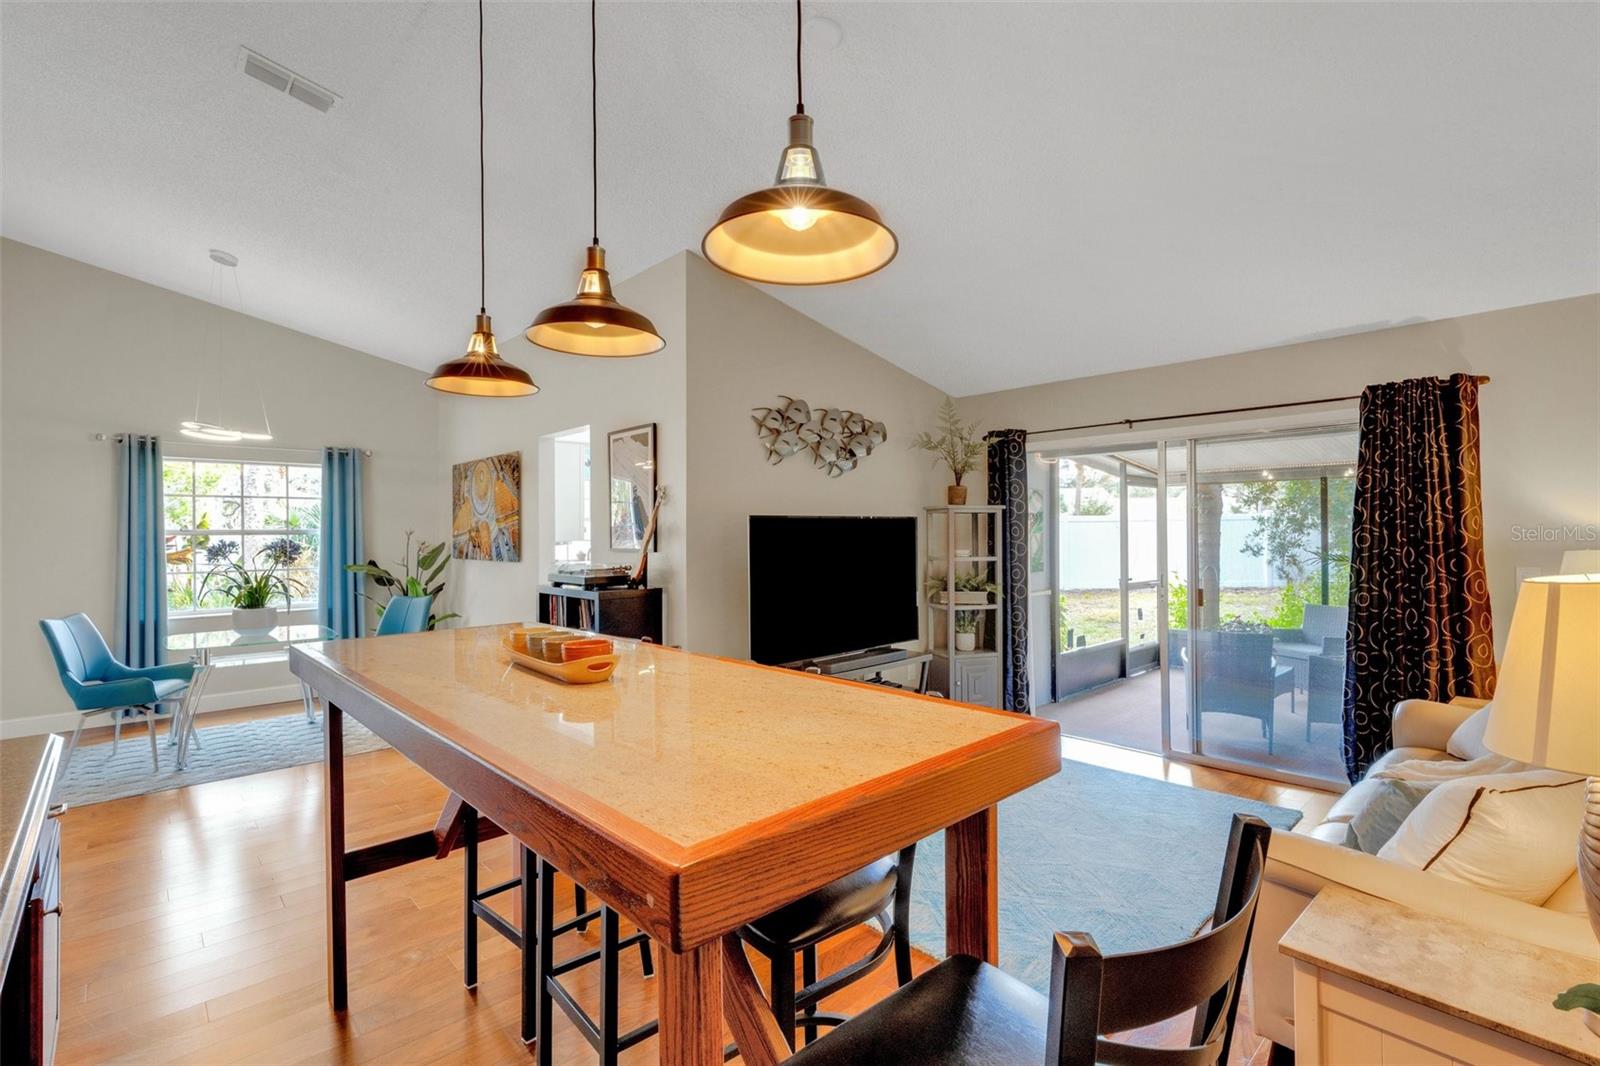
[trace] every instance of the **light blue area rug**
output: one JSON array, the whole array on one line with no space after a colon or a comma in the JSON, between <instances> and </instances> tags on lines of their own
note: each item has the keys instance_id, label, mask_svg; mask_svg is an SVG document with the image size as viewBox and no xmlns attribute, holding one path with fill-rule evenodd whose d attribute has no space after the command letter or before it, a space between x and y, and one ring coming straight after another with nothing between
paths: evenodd
<instances>
[{"instance_id":1,"label":"light blue area rug","mask_svg":"<svg viewBox=\"0 0 1600 1066\"><path fill-rule=\"evenodd\" d=\"M165 730L158 734L159 772L153 772L146 728L142 720L124 723L122 739L114 756L111 744L82 745L74 755L60 784L57 799L81 806L322 761L323 755L323 728L320 715L315 725L299 713L208 727L200 725L200 748L191 743L187 770L175 770L176 748L168 744ZM354 755L388 746L381 739L347 716L344 720L345 753Z\"/></svg>"},{"instance_id":2,"label":"light blue area rug","mask_svg":"<svg viewBox=\"0 0 1600 1066\"><path fill-rule=\"evenodd\" d=\"M1063 759L1061 773L999 804L1000 966L1041 992L1049 992L1051 935L1059 930L1091 933L1104 954L1148 949L1183 941L1208 921L1214 908L1233 813L1255 814L1277 830L1288 831L1302 818L1299 811ZM913 943L936 958L945 955L944 853L942 832L918 844L915 861L911 919Z\"/></svg>"}]
</instances>

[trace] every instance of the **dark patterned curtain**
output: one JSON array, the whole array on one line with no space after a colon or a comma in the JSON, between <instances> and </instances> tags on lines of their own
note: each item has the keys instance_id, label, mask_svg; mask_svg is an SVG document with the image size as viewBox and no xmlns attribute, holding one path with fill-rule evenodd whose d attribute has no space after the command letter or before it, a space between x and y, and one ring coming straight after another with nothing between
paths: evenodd
<instances>
[{"instance_id":1,"label":"dark patterned curtain","mask_svg":"<svg viewBox=\"0 0 1600 1066\"><path fill-rule=\"evenodd\" d=\"M1001 581L1006 615L1000 620L997 645L1002 667L1001 707L1014 711L1031 714L1028 661L1028 494L1026 456L1026 432L1018 429L992 431L986 436L988 503L1005 507L1001 520Z\"/></svg>"},{"instance_id":2,"label":"dark patterned curtain","mask_svg":"<svg viewBox=\"0 0 1600 1066\"><path fill-rule=\"evenodd\" d=\"M1495 681L1491 616L1484 561L1479 452L1478 383L1474 376L1457 374L1448 379L1426 378L1370 386L1362 392L1354 504L1344 718L1343 754L1349 778L1354 783L1375 759L1391 748L1391 714L1397 701L1415 697L1447 702L1457 696L1490 697Z\"/></svg>"}]
</instances>

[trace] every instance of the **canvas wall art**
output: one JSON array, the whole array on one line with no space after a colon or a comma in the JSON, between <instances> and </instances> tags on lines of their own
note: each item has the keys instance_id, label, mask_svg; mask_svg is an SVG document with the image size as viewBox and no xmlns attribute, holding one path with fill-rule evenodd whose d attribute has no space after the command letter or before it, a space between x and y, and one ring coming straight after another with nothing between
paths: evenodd
<instances>
[{"instance_id":1,"label":"canvas wall art","mask_svg":"<svg viewBox=\"0 0 1600 1066\"><path fill-rule=\"evenodd\" d=\"M457 559L520 562L520 540L521 452L511 452L454 465L452 476L452 556Z\"/></svg>"}]
</instances>

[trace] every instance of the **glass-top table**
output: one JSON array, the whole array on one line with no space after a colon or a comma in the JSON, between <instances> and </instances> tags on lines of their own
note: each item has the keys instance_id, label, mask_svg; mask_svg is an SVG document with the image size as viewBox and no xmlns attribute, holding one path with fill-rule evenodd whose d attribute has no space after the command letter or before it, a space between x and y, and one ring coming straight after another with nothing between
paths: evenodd
<instances>
[{"instance_id":1,"label":"glass-top table","mask_svg":"<svg viewBox=\"0 0 1600 1066\"><path fill-rule=\"evenodd\" d=\"M177 745L176 764L179 769L186 769L189 742L194 733L194 723L205 686L218 660L268 653L296 644L335 640L338 635L330 628L318 625L305 624L279 626L269 632L246 634L229 629L173 634L168 635L166 649L170 656L187 654L197 667L179 709L173 731ZM315 721L315 711L308 691L302 685L302 697L308 719Z\"/></svg>"},{"instance_id":2,"label":"glass-top table","mask_svg":"<svg viewBox=\"0 0 1600 1066\"><path fill-rule=\"evenodd\" d=\"M292 644L337 639L333 629L317 625L289 625L277 627L265 634L243 634L230 629L168 635L166 647L169 652L192 652L210 657L236 648L242 653L257 653L277 647L286 647Z\"/></svg>"}]
</instances>

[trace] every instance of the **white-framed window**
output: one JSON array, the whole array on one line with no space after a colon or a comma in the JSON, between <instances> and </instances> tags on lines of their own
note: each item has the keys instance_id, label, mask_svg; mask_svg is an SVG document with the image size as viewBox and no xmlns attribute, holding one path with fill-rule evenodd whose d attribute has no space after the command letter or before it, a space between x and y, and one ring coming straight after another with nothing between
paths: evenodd
<instances>
[{"instance_id":1,"label":"white-framed window","mask_svg":"<svg viewBox=\"0 0 1600 1066\"><path fill-rule=\"evenodd\" d=\"M167 604L169 616L221 611L232 606L212 572L237 562L253 575L273 569L288 581L292 602L284 604L280 595L273 603L293 608L314 607L318 599L318 558L321 517L321 466L286 462L172 457L164 459L163 475Z\"/></svg>"}]
</instances>

